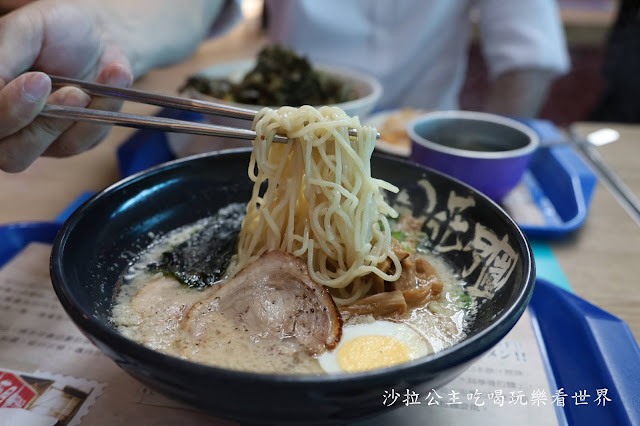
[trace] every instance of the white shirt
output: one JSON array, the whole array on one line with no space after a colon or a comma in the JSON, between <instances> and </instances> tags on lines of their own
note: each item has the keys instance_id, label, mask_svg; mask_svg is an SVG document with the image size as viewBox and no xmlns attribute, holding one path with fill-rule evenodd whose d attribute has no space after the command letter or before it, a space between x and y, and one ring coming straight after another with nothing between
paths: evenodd
<instances>
[{"instance_id":1,"label":"white shirt","mask_svg":"<svg viewBox=\"0 0 640 426\"><path fill-rule=\"evenodd\" d=\"M470 17L474 9L479 13L479 24L482 46L491 78L510 70L525 68L547 69L557 74L566 72L570 68L566 45L555 0L266 0L269 11L269 36L272 41L286 45L307 56L314 63L330 64L348 67L373 75L382 82L385 91L377 107L384 108L407 106L429 109L457 109L458 97L465 77L470 37Z\"/></svg>"}]
</instances>

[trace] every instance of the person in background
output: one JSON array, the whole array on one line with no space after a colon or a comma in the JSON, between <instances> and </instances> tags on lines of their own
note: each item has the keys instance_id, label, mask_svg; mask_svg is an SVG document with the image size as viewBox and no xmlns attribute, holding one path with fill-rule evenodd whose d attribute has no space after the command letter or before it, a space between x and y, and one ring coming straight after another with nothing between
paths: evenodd
<instances>
[{"instance_id":1,"label":"person in background","mask_svg":"<svg viewBox=\"0 0 640 426\"><path fill-rule=\"evenodd\" d=\"M372 74L383 82L384 92L380 107L412 106L427 109L452 109L458 106L457 99L465 74L472 11L479 13L480 35L492 82L486 111L519 116L534 116L544 100L553 77L569 69L566 47L554 0L472 0L460 1L438 0L265 0L269 13L268 33L271 40L287 45L308 56L311 61L345 66ZM177 62L191 54L205 37L224 32L239 20L240 0L136 0L42 0L38 1L0 0L0 12L7 12L0 19L0 169L11 172L25 170L39 155L68 156L90 149L106 136L109 127L85 123L77 123L38 116L45 103L113 110L120 109L121 103L115 100L97 98L93 100L78 89L68 87L53 91L47 73L88 80L126 88L136 78L152 68Z\"/></svg>"},{"instance_id":2,"label":"person in background","mask_svg":"<svg viewBox=\"0 0 640 426\"><path fill-rule=\"evenodd\" d=\"M604 87L595 106L588 117L590 121L611 122L640 123L640 80L638 76L640 72L640 2L636 0L622 0L619 6L617 18L610 32L605 57L604 66L602 72L605 83Z\"/></svg>"},{"instance_id":3,"label":"person in background","mask_svg":"<svg viewBox=\"0 0 640 426\"><path fill-rule=\"evenodd\" d=\"M546 97L547 90L554 77L567 71L569 67L567 50L555 0L419 0L325 0L321 2L305 0L266 0L269 19L267 29L270 40L292 47L315 62L345 66L369 73L382 81L384 92L379 108L406 106L427 109L457 109L459 93L465 78L469 46L471 41L471 20L478 21L479 37L491 79L490 95L485 109L490 112L528 117L534 117Z\"/></svg>"}]
</instances>

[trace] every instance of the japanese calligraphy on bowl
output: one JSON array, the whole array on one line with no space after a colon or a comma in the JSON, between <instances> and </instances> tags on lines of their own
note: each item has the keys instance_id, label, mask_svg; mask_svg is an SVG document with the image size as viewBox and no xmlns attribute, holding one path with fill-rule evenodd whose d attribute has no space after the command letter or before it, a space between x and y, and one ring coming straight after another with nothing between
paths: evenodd
<instances>
[{"instance_id":1,"label":"japanese calligraphy on bowl","mask_svg":"<svg viewBox=\"0 0 640 426\"><path fill-rule=\"evenodd\" d=\"M391 202L399 212L411 214L422 222L422 230L427 236L427 249L441 255L456 265L463 279L468 283L467 290L473 296L491 298L508 282L518 262L518 254L511 244L507 232L500 234L495 231L492 223L484 223L476 210L483 209L476 203L477 195L453 189L439 192L431 181L422 178L413 186L403 188Z\"/></svg>"}]
</instances>

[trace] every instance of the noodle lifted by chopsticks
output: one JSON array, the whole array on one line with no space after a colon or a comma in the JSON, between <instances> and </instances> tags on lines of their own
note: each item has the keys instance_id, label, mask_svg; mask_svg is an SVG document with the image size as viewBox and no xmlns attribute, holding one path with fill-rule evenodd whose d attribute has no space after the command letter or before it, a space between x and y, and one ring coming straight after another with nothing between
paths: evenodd
<instances>
[{"instance_id":1,"label":"noodle lifted by chopsticks","mask_svg":"<svg viewBox=\"0 0 640 426\"><path fill-rule=\"evenodd\" d=\"M371 273L387 281L397 281L401 272L401 264L391 248L391 232L387 217L397 217L397 212L384 201L380 188L397 193L398 188L384 181L371 177L370 160L375 144L375 129L361 126L358 119L349 117L339 107L282 107L278 111L266 108L259 112L253 122L253 127L257 134L249 166L249 176L254 183L252 195L240 233L236 271L240 270L270 248L285 251L307 260L310 275L313 280L332 289L332 295L338 304L350 303L366 295L371 286ZM393 275L383 272L378 267L389 256L395 266ZM290 141L286 144L272 143L275 133L287 135ZM348 128L358 129L358 139L352 142L348 135Z\"/></svg>"}]
</instances>

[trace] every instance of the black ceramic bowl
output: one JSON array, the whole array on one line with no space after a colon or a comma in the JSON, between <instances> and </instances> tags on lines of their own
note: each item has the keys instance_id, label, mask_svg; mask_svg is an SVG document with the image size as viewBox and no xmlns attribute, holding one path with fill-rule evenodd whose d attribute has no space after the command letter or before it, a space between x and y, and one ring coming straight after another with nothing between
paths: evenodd
<instances>
[{"instance_id":1,"label":"black ceramic bowl","mask_svg":"<svg viewBox=\"0 0 640 426\"><path fill-rule=\"evenodd\" d=\"M246 423L303 424L343 423L390 410L382 404L384 390L409 388L418 392L444 385L465 370L476 359L495 345L512 327L521 316L532 294L535 274L531 249L517 225L494 203L468 186L431 170L389 157L373 156L372 167L375 176L390 181L408 193L414 213L428 217L424 230L432 237L433 247L460 271L464 270L468 284L491 294L468 329L468 338L446 350L405 364L369 372L346 375L304 376L254 374L211 367L172 357L147 348L120 335L111 325L110 316L116 283L127 266L156 236L208 216L232 202L245 202L250 198L251 184L247 176L249 151L236 151L199 156L173 162L131 177L99 193L75 212L58 234L52 253L51 274L55 291L70 317L91 341L128 373L154 389L218 416Z\"/></svg>"}]
</instances>

